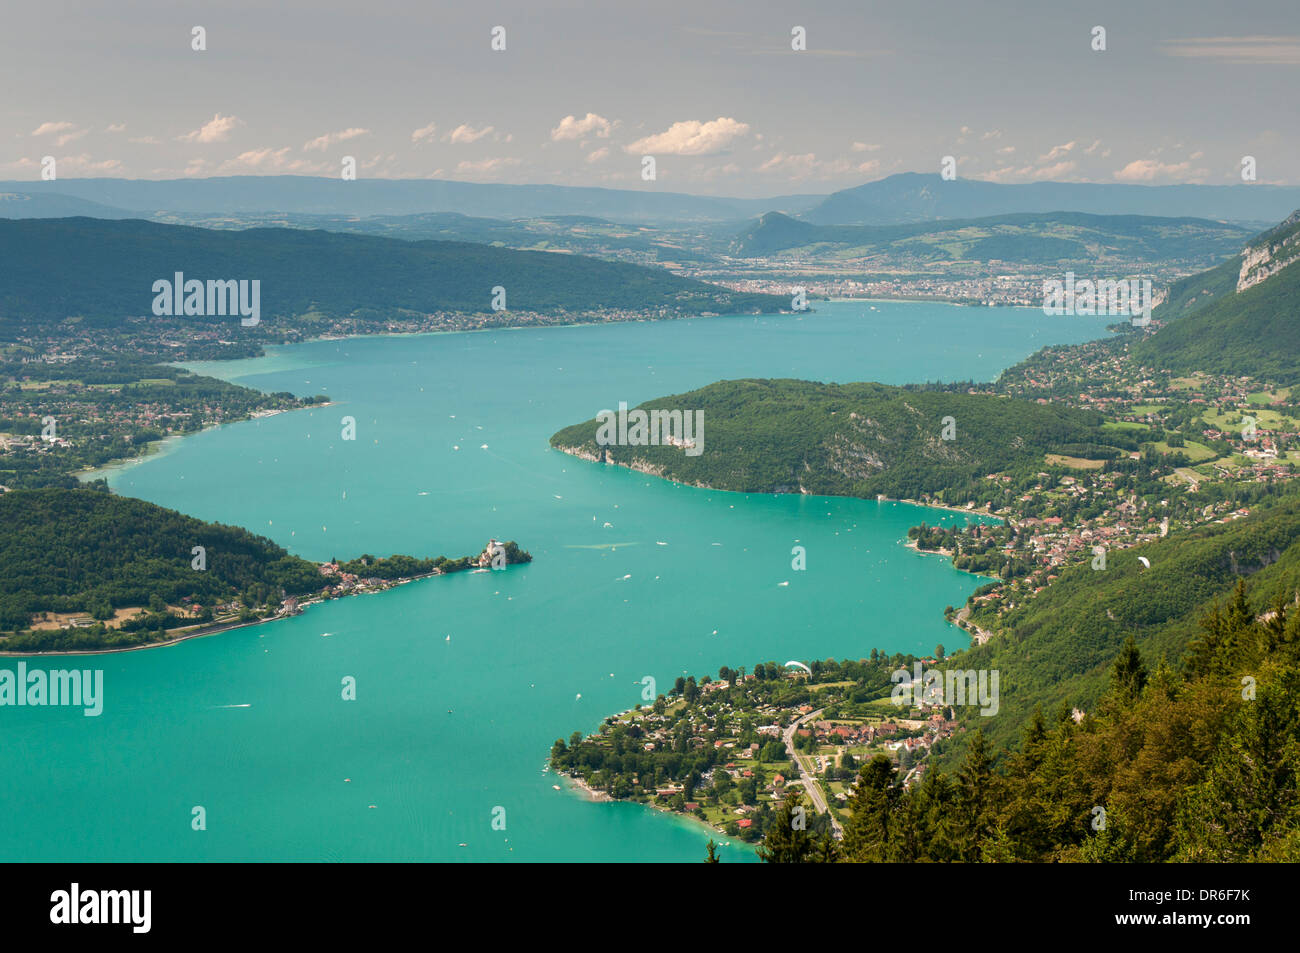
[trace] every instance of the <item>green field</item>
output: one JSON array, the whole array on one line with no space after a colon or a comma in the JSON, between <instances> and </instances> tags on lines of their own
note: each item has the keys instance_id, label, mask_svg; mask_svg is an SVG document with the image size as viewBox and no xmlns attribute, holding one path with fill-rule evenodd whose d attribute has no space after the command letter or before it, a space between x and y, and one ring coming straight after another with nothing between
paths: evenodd
<instances>
[{"instance_id":1,"label":"green field","mask_svg":"<svg viewBox=\"0 0 1300 953\"><path fill-rule=\"evenodd\" d=\"M1176 453L1180 452L1185 454L1193 464L1200 463L1214 458L1218 455L1211 448L1192 440L1185 440L1185 447L1171 447L1165 440L1152 444L1158 452L1162 454Z\"/></svg>"},{"instance_id":2,"label":"green field","mask_svg":"<svg viewBox=\"0 0 1300 953\"><path fill-rule=\"evenodd\" d=\"M1250 415L1255 418L1257 426L1266 429L1288 429L1296 427L1296 421L1274 410L1262 408L1252 408ZM1207 410L1202 417L1208 424L1222 430L1239 430L1242 424L1243 413L1234 411L1226 413L1211 410Z\"/></svg>"},{"instance_id":3,"label":"green field","mask_svg":"<svg viewBox=\"0 0 1300 953\"><path fill-rule=\"evenodd\" d=\"M1278 401L1285 401L1290 399L1289 392L1285 389L1270 391L1263 391L1252 393L1246 396L1248 403L1259 405L1266 405Z\"/></svg>"},{"instance_id":4,"label":"green field","mask_svg":"<svg viewBox=\"0 0 1300 953\"><path fill-rule=\"evenodd\" d=\"M1090 470L1101 469L1107 461L1074 457L1058 454L1046 454L1044 463L1048 465L1065 466L1073 469Z\"/></svg>"},{"instance_id":5,"label":"green field","mask_svg":"<svg viewBox=\"0 0 1300 953\"><path fill-rule=\"evenodd\" d=\"M1121 431L1129 431L1150 430L1149 425L1142 423L1126 421L1107 421L1102 424L1102 430Z\"/></svg>"}]
</instances>

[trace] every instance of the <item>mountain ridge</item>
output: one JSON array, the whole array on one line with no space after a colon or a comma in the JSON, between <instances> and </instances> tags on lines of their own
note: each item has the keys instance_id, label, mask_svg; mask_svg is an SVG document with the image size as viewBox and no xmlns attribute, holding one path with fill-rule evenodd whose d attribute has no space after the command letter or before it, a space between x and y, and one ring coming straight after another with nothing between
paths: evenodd
<instances>
[{"instance_id":1,"label":"mountain ridge","mask_svg":"<svg viewBox=\"0 0 1300 953\"><path fill-rule=\"evenodd\" d=\"M1226 186L1204 185L1173 185L1157 186L1111 183L1072 183L1050 182L1006 184L959 178L947 181L937 174L911 172L898 174L849 189L837 191L799 217L817 225L894 224L935 219L972 218L1018 212L1076 211L1097 214L1134 214L1195 217L1238 222L1277 221L1300 204L1300 187L1248 184Z\"/></svg>"},{"instance_id":2,"label":"mountain ridge","mask_svg":"<svg viewBox=\"0 0 1300 953\"><path fill-rule=\"evenodd\" d=\"M0 253L10 273L0 292L0 324L54 325L68 317L82 317L104 326L151 313L154 281L171 280L176 271L198 280L260 280L262 315L286 319L314 312L380 321L387 315L444 312L493 313L494 287L505 287L507 309L559 313L624 309L673 315L775 311L790 305L787 298L733 291L675 275L666 270L566 254L515 250L464 242L419 241L301 229L273 228L226 231L132 220L76 218L0 220ZM202 315L192 320L231 320Z\"/></svg>"}]
</instances>

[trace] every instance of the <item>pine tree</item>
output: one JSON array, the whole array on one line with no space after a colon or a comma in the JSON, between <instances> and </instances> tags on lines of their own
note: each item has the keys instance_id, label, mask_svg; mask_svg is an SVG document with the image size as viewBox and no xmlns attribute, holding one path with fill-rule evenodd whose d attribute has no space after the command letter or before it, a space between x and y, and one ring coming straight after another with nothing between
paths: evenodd
<instances>
[{"instance_id":1,"label":"pine tree","mask_svg":"<svg viewBox=\"0 0 1300 953\"><path fill-rule=\"evenodd\" d=\"M806 828L806 822L797 826L795 820L803 815L797 809L802 807L802 793L794 791L787 795L767 826L763 844L756 850L761 861L768 863L803 863L812 861L813 840Z\"/></svg>"},{"instance_id":2,"label":"pine tree","mask_svg":"<svg viewBox=\"0 0 1300 953\"><path fill-rule=\"evenodd\" d=\"M897 804L900 790L893 762L884 754L878 754L860 769L856 788L850 805L852 814L844 834L843 849L847 859L857 862L882 862L889 859L889 841L894 812Z\"/></svg>"},{"instance_id":3,"label":"pine tree","mask_svg":"<svg viewBox=\"0 0 1300 953\"><path fill-rule=\"evenodd\" d=\"M1147 672L1134 637L1130 633L1114 663L1112 671L1112 690L1115 700L1123 704L1132 704L1140 695L1147 682Z\"/></svg>"},{"instance_id":4,"label":"pine tree","mask_svg":"<svg viewBox=\"0 0 1300 953\"><path fill-rule=\"evenodd\" d=\"M982 729L977 729L971 738L965 759L957 774L957 815L960 826L957 833L957 850L961 860L972 862L980 860L981 843L990 832L989 809L991 798L992 766L987 744Z\"/></svg>"},{"instance_id":5,"label":"pine tree","mask_svg":"<svg viewBox=\"0 0 1300 953\"><path fill-rule=\"evenodd\" d=\"M1220 740L1206 780L1189 791L1180 810L1177 829L1178 859L1192 861L1241 862L1257 859L1259 852L1282 840L1292 839L1300 826L1300 671L1290 667L1261 678L1257 698L1242 705L1235 726L1227 737Z\"/></svg>"}]
</instances>

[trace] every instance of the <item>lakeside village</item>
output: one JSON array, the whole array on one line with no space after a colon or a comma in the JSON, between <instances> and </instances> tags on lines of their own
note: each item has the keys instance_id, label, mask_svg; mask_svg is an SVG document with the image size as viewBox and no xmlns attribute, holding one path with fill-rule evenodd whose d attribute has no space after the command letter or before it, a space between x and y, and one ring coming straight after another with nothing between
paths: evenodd
<instances>
[{"instance_id":1,"label":"lakeside village","mask_svg":"<svg viewBox=\"0 0 1300 953\"><path fill-rule=\"evenodd\" d=\"M338 317L315 313L296 316L292 321L265 320L254 326L243 327L236 323L197 323L190 319L149 316L126 318L112 327L74 326L72 330L62 327L53 330L31 329L21 334L9 357L37 366L65 364L88 360L115 360L168 362L235 359L262 356L266 346L374 335L417 334L513 327L534 327L657 320L712 314L665 305L636 308L570 309L558 308L544 312L515 309L480 312L436 311L418 313L395 309L381 317Z\"/></svg>"},{"instance_id":2,"label":"lakeside village","mask_svg":"<svg viewBox=\"0 0 1300 953\"><path fill-rule=\"evenodd\" d=\"M632 800L699 819L726 837L758 843L788 793L801 789L812 799L808 830L842 826L850 815L849 807L861 765L882 754L896 763L907 787L919 782L927 769L927 755L960 730L951 701L917 690L916 672L943 659L942 645L931 658L872 651L868 659L757 664L751 672L723 667L716 678L678 678L670 693L605 720L596 732L584 738L580 731L554 743L549 765L597 800ZM818 813L822 804L829 805L829 814Z\"/></svg>"},{"instance_id":3,"label":"lakeside village","mask_svg":"<svg viewBox=\"0 0 1300 953\"><path fill-rule=\"evenodd\" d=\"M289 595L282 588L276 594L267 586L258 584L227 601L205 605L189 597L170 605L155 596L148 606L94 607L88 612L45 612L36 614L27 628L34 632L79 629L121 633L153 634L158 639L174 640L211 633L236 626L277 620L301 614L308 606L346 596L376 593L420 579L465 571L484 573L514 564L531 562L532 556L514 543L491 539L477 557L418 559L400 554L381 559L367 554L345 563L335 559L318 565L321 587L315 594Z\"/></svg>"},{"instance_id":4,"label":"lakeside village","mask_svg":"<svg viewBox=\"0 0 1300 953\"><path fill-rule=\"evenodd\" d=\"M986 642L1001 615L1053 583L1064 568L1083 562L1104 570L1108 553L1158 539L1178 529L1248 517L1254 504L1277 491L1300 472L1300 388L1280 388L1268 381L1198 373L1179 378L1136 365L1128 356L1126 339L1114 339L1048 350L1006 372L993 388L969 388L968 393L1003 394L1046 403L1050 400L1101 413L1108 446L1075 447L1071 454L1047 453L1041 466L986 475L974 486L924 497L920 501L1003 518L1001 525L973 522L951 527L920 525L909 530L909 546L951 557L956 568L996 577L996 581L978 588L961 610L946 609L947 618L971 632L974 643Z\"/></svg>"}]
</instances>

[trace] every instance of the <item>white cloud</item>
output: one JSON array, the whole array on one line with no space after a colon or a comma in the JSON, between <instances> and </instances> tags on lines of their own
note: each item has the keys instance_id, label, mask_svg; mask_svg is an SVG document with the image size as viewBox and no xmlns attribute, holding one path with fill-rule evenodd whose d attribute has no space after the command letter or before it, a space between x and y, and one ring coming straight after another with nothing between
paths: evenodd
<instances>
[{"instance_id":1,"label":"white cloud","mask_svg":"<svg viewBox=\"0 0 1300 953\"><path fill-rule=\"evenodd\" d=\"M995 182L1060 181L1074 173L1077 168L1077 162L1070 160L1045 165L1041 164L1036 165L1032 164L1019 167L1007 166L1001 167L980 175L970 176L976 179Z\"/></svg>"},{"instance_id":2,"label":"white cloud","mask_svg":"<svg viewBox=\"0 0 1300 953\"><path fill-rule=\"evenodd\" d=\"M127 127L125 123L112 123L106 127L104 131L108 133L121 133L125 132Z\"/></svg>"},{"instance_id":3,"label":"white cloud","mask_svg":"<svg viewBox=\"0 0 1300 953\"><path fill-rule=\"evenodd\" d=\"M573 115L566 116L560 122L550 133L551 140L555 141L579 139L590 135L594 135L599 138L608 138L614 125L608 119L593 113L589 112L581 120Z\"/></svg>"},{"instance_id":4,"label":"white cloud","mask_svg":"<svg viewBox=\"0 0 1300 953\"><path fill-rule=\"evenodd\" d=\"M370 130L363 128L352 127L338 132L327 133L304 144L303 151L324 151L334 144L370 134Z\"/></svg>"},{"instance_id":5,"label":"white cloud","mask_svg":"<svg viewBox=\"0 0 1300 953\"><path fill-rule=\"evenodd\" d=\"M509 168L519 165L522 161L512 156L471 161L467 160L459 162L456 168L456 174L463 175L492 176Z\"/></svg>"},{"instance_id":6,"label":"white cloud","mask_svg":"<svg viewBox=\"0 0 1300 953\"><path fill-rule=\"evenodd\" d=\"M454 144L469 144L477 141L494 132L494 127L489 125L478 130L467 124L462 124L451 131L444 139Z\"/></svg>"},{"instance_id":7,"label":"white cloud","mask_svg":"<svg viewBox=\"0 0 1300 953\"><path fill-rule=\"evenodd\" d=\"M57 157L58 174L62 177L71 175L76 176L119 176L123 174L123 167L121 161L116 159L95 160L87 154Z\"/></svg>"},{"instance_id":8,"label":"white cloud","mask_svg":"<svg viewBox=\"0 0 1300 953\"><path fill-rule=\"evenodd\" d=\"M223 116L218 113L209 121L205 123L195 130L177 137L181 141L203 143L211 143L225 140L233 129L244 123L235 116Z\"/></svg>"},{"instance_id":9,"label":"white cloud","mask_svg":"<svg viewBox=\"0 0 1300 953\"><path fill-rule=\"evenodd\" d=\"M63 121L57 122L44 122L29 134L33 137L40 137L48 135L56 135L56 145L61 147L86 135L89 129L76 129L74 123Z\"/></svg>"},{"instance_id":10,"label":"white cloud","mask_svg":"<svg viewBox=\"0 0 1300 953\"><path fill-rule=\"evenodd\" d=\"M879 144L871 144L860 142L854 142L852 145L852 151L857 152L872 152L880 150L883 147Z\"/></svg>"},{"instance_id":11,"label":"white cloud","mask_svg":"<svg viewBox=\"0 0 1300 953\"><path fill-rule=\"evenodd\" d=\"M330 173L337 171L328 163L289 158L290 148L286 146L278 150L270 148L245 151L234 158L223 161L218 168L218 173L244 172L313 173Z\"/></svg>"},{"instance_id":12,"label":"white cloud","mask_svg":"<svg viewBox=\"0 0 1300 953\"><path fill-rule=\"evenodd\" d=\"M415 143L427 141L431 141L434 137L436 133L436 123L432 122L425 126L415 130L411 133L411 141Z\"/></svg>"},{"instance_id":13,"label":"white cloud","mask_svg":"<svg viewBox=\"0 0 1300 953\"><path fill-rule=\"evenodd\" d=\"M859 175L869 175L878 171L881 166L880 161L875 159L859 163L849 159L819 160L814 153L798 154L777 153L758 167L759 172L769 173L776 172L783 173L793 180L803 180L811 178L826 179L854 174Z\"/></svg>"},{"instance_id":14,"label":"white cloud","mask_svg":"<svg viewBox=\"0 0 1300 953\"><path fill-rule=\"evenodd\" d=\"M1165 163L1152 159L1140 159L1129 163L1114 173L1115 179L1125 182L1150 182L1160 179L1175 179L1183 181L1204 175L1205 170L1193 170L1190 161L1174 163Z\"/></svg>"},{"instance_id":15,"label":"white cloud","mask_svg":"<svg viewBox=\"0 0 1300 953\"><path fill-rule=\"evenodd\" d=\"M1229 63L1300 65L1300 36L1292 35L1254 35L1235 37L1207 37L1179 39L1162 46L1161 50L1167 55L1178 57L1218 60Z\"/></svg>"},{"instance_id":16,"label":"white cloud","mask_svg":"<svg viewBox=\"0 0 1300 953\"><path fill-rule=\"evenodd\" d=\"M147 144L154 145L161 144L160 140L153 136L146 136L142 137L134 137L129 139L129 142L137 144Z\"/></svg>"},{"instance_id":17,"label":"white cloud","mask_svg":"<svg viewBox=\"0 0 1300 953\"><path fill-rule=\"evenodd\" d=\"M368 158L362 157L359 164L361 169L368 172L386 172L399 161L396 154L388 154L378 153Z\"/></svg>"},{"instance_id":18,"label":"white cloud","mask_svg":"<svg viewBox=\"0 0 1300 953\"><path fill-rule=\"evenodd\" d=\"M1077 146L1077 141L1071 141L1067 143L1055 146L1045 155L1040 156L1040 161L1049 162L1053 162L1069 154Z\"/></svg>"},{"instance_id":19,"label":"white cloud","mask_svg":"<svg viewBox=\"0 0 1300 953\"><path fill-rule=\"evenodd\" d=\"M711 182L721 178L729 178L740 174L742 169L734 163L727 163L724 165L695 171L691 177L694 181Z\"/></svg>"},{"instance_id":20,"label":"white cloud","mask_svg":"<svg viewBox=\"0 0 1300 953\"><path fill-rule=\"evenodd\" d=\"M585 161L589 163L594 163L605 159L609 154L610 150L606 147L602 147L591 152L585 157Z\"/></svg>"},{"instance_id":21,"label":"white cloud","mask_svg":"<svg viewBox=\"0 0 1300 953\"><path fill-rule=\"evenodd\" d=\"M736 139L745 135L750 129L749 125L727 117L720 117L712 121L702 122L695 120L677 122L664 132L645 137L627 146L626 151L630 153L677 155L705 155L720 153Z\"/></svg>"},{"instance_id":22,"label":"white cloud","mask_svg":"<svg viewBox=\"0 0 1300 953\"><path fill-rule=\"evenodd\" d=\"M74 124L70 122L62 121L56 122L45 122L41 124L29 134L34 137L65 132L74 128Z\"/></svg>"}]
</instances>

